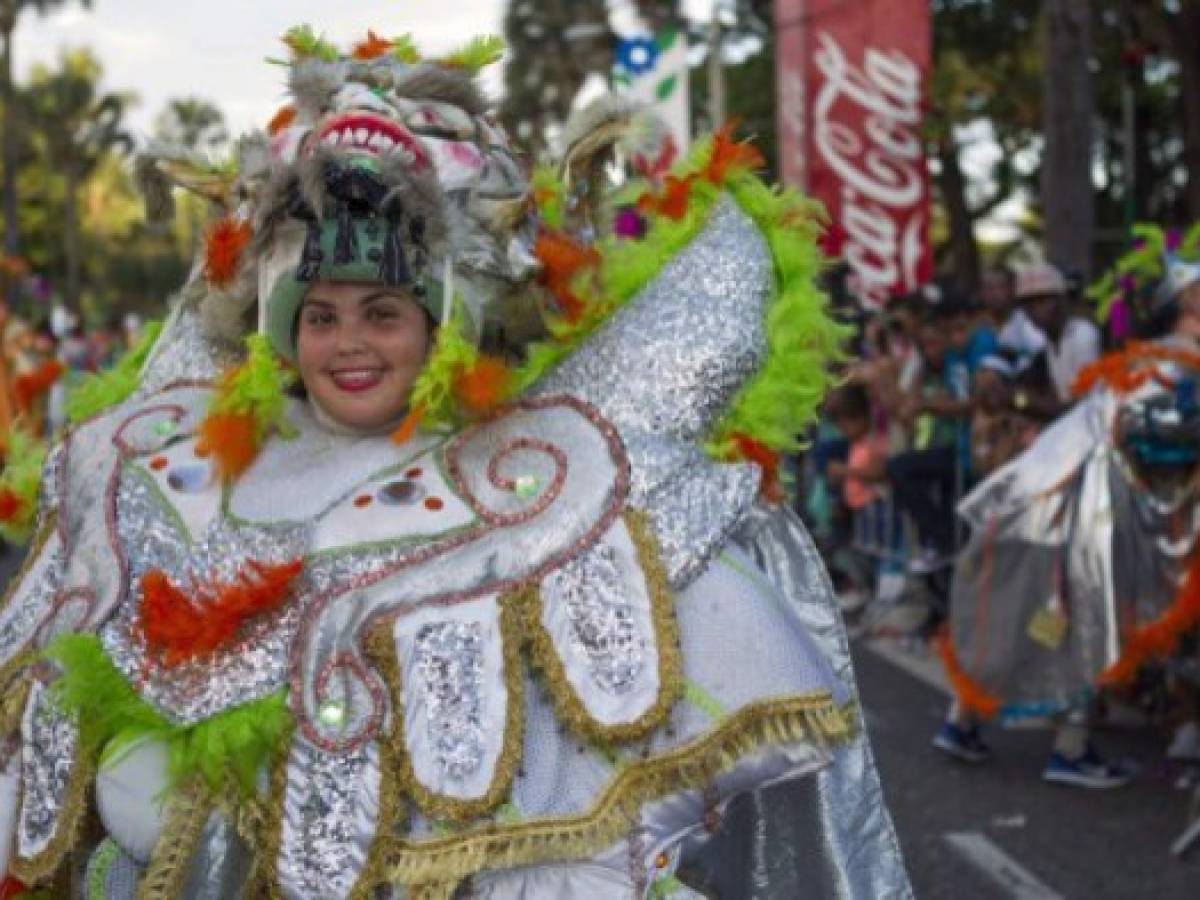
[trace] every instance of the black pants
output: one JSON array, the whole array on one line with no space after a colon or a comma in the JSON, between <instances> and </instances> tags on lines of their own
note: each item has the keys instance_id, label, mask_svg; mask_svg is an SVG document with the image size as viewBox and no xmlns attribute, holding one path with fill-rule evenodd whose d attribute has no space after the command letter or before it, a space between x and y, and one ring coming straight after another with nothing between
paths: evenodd
<instances>
[{"instance_id":1,"label":"black pants","mask_svg":"<svg viewBox=\"0 0 1200 900\"><path fill-rule=\"evenodd\" d=\"M953 444L896 454L887 461L886 472L896 503L902 511L911 517L916 528L921 545L947 554L954 551L957 453Z\"/></svg>"}]
</instances>

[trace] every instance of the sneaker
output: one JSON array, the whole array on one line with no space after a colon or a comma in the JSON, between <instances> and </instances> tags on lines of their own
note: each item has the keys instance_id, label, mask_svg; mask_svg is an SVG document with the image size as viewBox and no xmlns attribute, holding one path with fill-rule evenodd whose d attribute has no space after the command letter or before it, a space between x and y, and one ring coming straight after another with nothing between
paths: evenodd
<instances>
[{"instance_id":1,"label":"sneaker","mask_svg":"<svg viewBox=\"0 0 1200 900\"><path fill-rule=\"evenodd\" d=\"M1043 780L1047 782L1091 789L1111 789L1121 787L1129 783L1133 777L1132 769L1120 762L1104 761L1090 745L1083 755L1072 760L1056 752L1052 754L1042 774Z\"/></svg>"},{"instance_id":2,"label":"sneaker","mask_svg":"<svg viewBox=\"0 0 1200 900\"><path fill-rule=\"evenodd\" d=\"M960 761L977 764L989 761L993 755L991 749L983 740L977 727L965 728L947 720L942 726L932 742L935 748Z\"/></svg>"},{"instance_id":3,"label":"sneaker","mask_svg":"<svg viewBox=\"0 0 1200 900\"><path fill-rule=\"evenodd\" d=\"M908 570L910 574L919 575L928 575L948 567L953 561L953 557L943 553L934 548L928 547L922 549L908 562Z\"/></svg>"}]
</instances>

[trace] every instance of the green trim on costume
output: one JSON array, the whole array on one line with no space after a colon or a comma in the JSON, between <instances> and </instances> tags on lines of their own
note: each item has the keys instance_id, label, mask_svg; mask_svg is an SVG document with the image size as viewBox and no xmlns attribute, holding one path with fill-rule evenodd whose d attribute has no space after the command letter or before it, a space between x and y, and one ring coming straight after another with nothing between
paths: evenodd
<instances>
[{"instance_id":1,"label":"green trim on costume","mask_svg":"<svg viewBox=\"0 0 1200 900\"><path fill-rule=\"evenodd\" d=\"M138 695L107 656L97 636L86 634L63 634L46 651L47 657L62 665L63 673L52 687L54 700L62 710L78 717L82 737L90 753L99 752L101 765L109 764L142 739L162 741L168 749L170 781L175 785L198 773L214 792L233 786L248 795L254 791L258 772L282 747L293 727L284 689L259 700L224 711L190 727L173 724Z\"/></svg>"},{"instance_id":2,"label":"green trim on costume","mask_svg":"<svg viewBox=\"0 0 1200 900\"><path fill-rule=\"evenodd\" d=\"M638 241L604 237L595 247L602 259L598 269L583 274L577 286L590 302L578 323L551 322L552 340L531 346L524 366L517 373L518 392L526 391L579 348L602 325L661 273L667 264L701 233L721 196L730 196L759 229L772 255L775 276L774 295L767 310L768 355L760 371L741 390L723 419L713 427L706 448L712 457L724 460L734 455L734 435L746 436L776 451L793 451L802 447L798 436L812 419L827 390L836 382L829 364L845 357L842 345L850 332L830 317L827 300L814 283L825 262L816 243L825 217L821 206L795 192L770 188L746 168L731 167L719 186L703 177L715 144L711 138L698 144L689 157L675 168L675 178L692 179L687 210L678 221L660 215L650 219L646 236Z\"/></svg>"},{"instance_id":3,"label":"green trim on costume","mask_svg":"<svg viewBox=\"0 0 1200 900\"><path fill-rule=\"evenodd\" d=\"M715 721L719 721L727 715L727 710L724 705L698 683L692 680L686 680L684 684L683 699Z\"/></svg>"},{"instance_id":4,"label":"green trim on costume","mask_svg":"<svg viewBox=\"0 0 1200 900\"><path fill-rule=\"evenodd\" d=\"M462 301L456 297L451 317L437 329L434 344L425 365L413 386L409 401L411 409L420 411L422 428L427 429L456 426L462 422L454 387L460 374L474 366L480 358L480 352L474 341L468 338L468 330L471 325Z\"/></svg>"},{"instance_id":5,"label":"green trim on costume","mask_svg":"<svg viewBox=\"0 0 1200 900\"><path fill-rule=\"evenodd\" d=\"M154 321L146 324L141 338L111 369L90 375L69 391L66 400L66 412L70 422L77 423L86 420L119 404L129 397L138 387L142 370L163 329L162 322Z\"/></svg>"},{"instance_id":6,"label":"green trim on costume","mask_svg":"<svg viewBox=\"0 0 1200 900\"><path fill-rule=\"evenodd\" d=\"M178 510L173 506L153 475L142 466L131 460L124 460L123 465L123 474L138 479L158 501L158 505L171 521L173 527L184 539L187 544L194 544L197 539L191 532Z\"/></svg>"},{"instance_id":7,"label":"green trim on costume","mask_svg":"<svg viewBox=\"0 0 1200 900\"><path fill-rule=\"evenodd\" d=\"M120 850L111 838L105 838L99 845L93 853L88 867L86 891L87 900L107 900L108 896L107 887L110 870L119 857Z\"/></svg>"}]
</instances>

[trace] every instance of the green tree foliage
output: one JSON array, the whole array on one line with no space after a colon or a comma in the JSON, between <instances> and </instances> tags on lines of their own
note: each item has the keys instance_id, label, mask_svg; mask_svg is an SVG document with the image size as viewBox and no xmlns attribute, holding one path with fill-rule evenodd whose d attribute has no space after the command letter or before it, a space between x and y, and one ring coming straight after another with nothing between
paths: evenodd
<instances>
[{"instance_id":1,"label":"green tree foliage","mask_svg":"<svg viewBox=\"0 0 1200 900\"><path fill-rule=\"evenodd\" d=\"M61 221L65 275L63 297L69 309L79 309L82 289L84 242L79 204L81 189L102 161L115 152L127 152L132 149L132 138L124 129L123 116L132 98L125 95L103 92L99 85L101 65L88 50L63 51L57 70L36 65L23 99L27 120L39 135L48 167L63 178Z\"/></svg>"},{"instance_id":2,"label":"green tree foliage","mask_svg":"<svg viewBox=\"0 0 1200 900\"><path fill-rule=\"evenodd\" d=\"M12 68L13 60L13 38L16 26L22 15L29 11L44 15L66 5L69 0L0 0L0 112L3 116L0 138L0 192L2 196L5 255L16 256L20 249L18 211L17 171L21 163L20 150L22 128L19 105L16 100ZM81 6L90 7L90 0L80 0Z\"/></svg>"}]
</instances>

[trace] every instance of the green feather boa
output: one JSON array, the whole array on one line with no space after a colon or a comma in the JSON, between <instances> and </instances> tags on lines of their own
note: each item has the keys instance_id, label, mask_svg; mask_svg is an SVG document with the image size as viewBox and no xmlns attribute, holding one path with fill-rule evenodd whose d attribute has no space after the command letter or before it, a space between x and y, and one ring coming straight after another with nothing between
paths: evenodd
<instances>
[{"instance_id":1,"label":"green feather boa","mask_svg":"<svg viewBox=\"0 0 1200 900\"><path fill-rule=\"evenodd\" d=\"M111 762L145 738L163 742L168 749L170 778L174 785L198 776L216 793L233 786L247 795L253 791L259 772L281 750L293 727L284 691L226 711L190 727L173 724L138 695L110 661L96 636L88 634L64 634L56 639L45 654L61 666L63 673L53 686L53 696L60 708L78 718L82 737L89 752L99 753L101 765Z\"/></svg>"}]
</instances>

